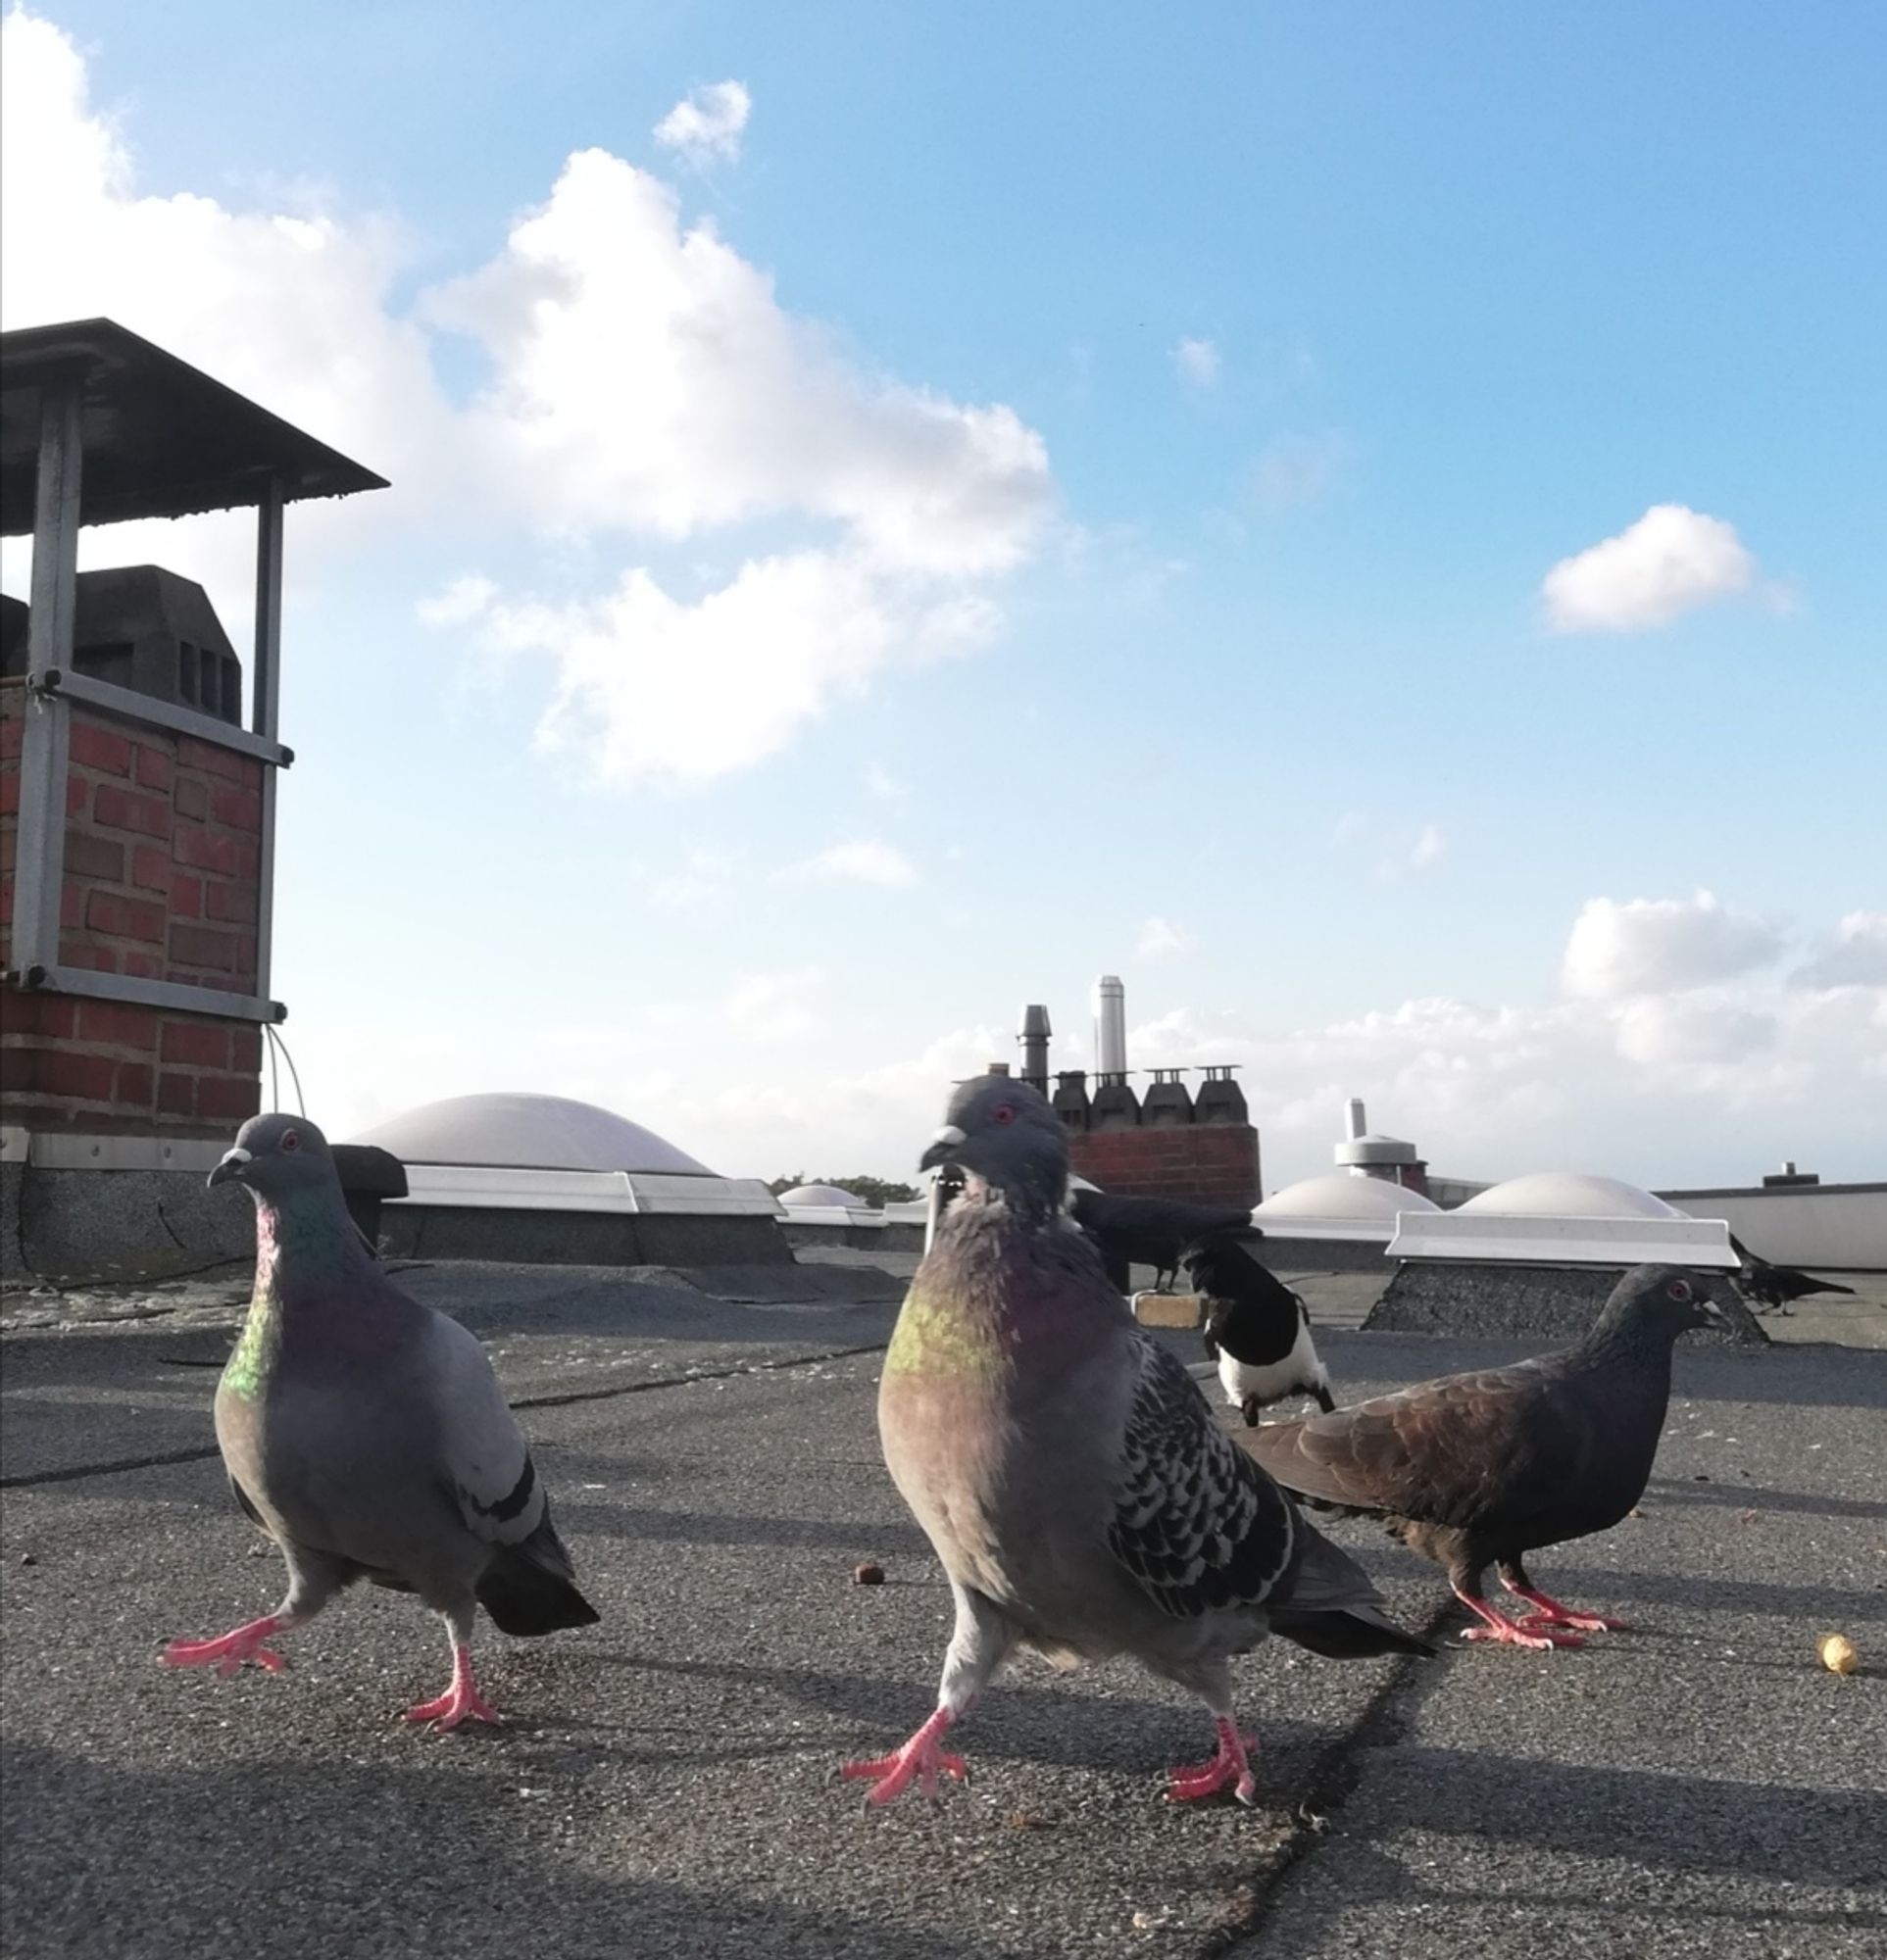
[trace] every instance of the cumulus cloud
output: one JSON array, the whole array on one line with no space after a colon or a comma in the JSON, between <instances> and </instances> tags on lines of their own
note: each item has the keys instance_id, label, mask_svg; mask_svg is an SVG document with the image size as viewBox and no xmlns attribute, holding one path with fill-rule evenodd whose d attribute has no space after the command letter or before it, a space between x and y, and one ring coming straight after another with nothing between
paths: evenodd
<instances>
[{"instance_id":1,"label":"cumulus cloud","mask_svg":"<svg viewBox=\"0 0 1887 1960\"><path fill-rule=\"evenodd\" d=\"M1350 466L1354 447L1348 438L1337 432L1281 436L1267 445L1255 460L1250 475L1250 494L1259 511L1266 515L1276 515L1320 502L1336 486Z\"/></svg>"},{"instance_id":2,"label":"cumulus cloud","mask_svg":"<svg viewBox=\"0 0 1887 1960\"><path fill-rule=\"evenodd\" d=\"M760 1044L780 1044L801 1040L818 1025L812 1003L821 978L815 968L791 972L755 974L742 979L725 995L721 1011L726 1025L738 1039Z\"/></svg>"},{"instance_id":3,"label":"cumulus cloud","mask_svg":"<svg viewBox=\"0 0 1887 1960\"><path fill-rule=\"evenodd\" d=\"M731 161L738 157L741 138L751 114L751 94L741 82L729 79L699 88L675 104L656 125L653 133L657 142L698 163L720 159Z\"/></svg>"},{"instance_id":4,"label":"cumulus cloud","mask_svg":"<svg viewBox=\"0 0 1887 1960\"><path fill-rule=\"evenodd\" d=\"M1431 822L1422 826L1410 850L1408 861L1411 868L1420 870L1432 868L1441 861L1446 853L1447 845L1446 835L1439 825Z\"/></svg>"},{"instance_id":5,"label":"cumulus cloud","mask_svg":"<svg viewBox=\"0 0 1887 1960\"><path fill-rule=\"evenodd\" d=\"M1729 522L1675 504L1657 505L1622 532L1555 564L1541 585L1550 622L1560 632L1631 631L1661 626L1701 606L1748 592L1754 581L1758 564Z\"/></svg>"},{"instance_id":6,"label":"cumulus cloud","mask_svg":"<svg viewBox=\"0 0 1887 1960\"><path fill-rule=\"evenodd\" d=\"M1187 381L1201 388L1211 388L1217 382L1221 369L1221 357L1216 343L1210 339L1183 337L1176 345L1173 358L1179 372Z\"/></svg>"},{"instance_id":7,"label":"cumulus cloud","mask_svg":"<svg viewBox=\"0 0 1887 1960\"><path fill-rule=\"evenodd\" d=\"M1783 947L1779 934L1762 918L1729 910L1711 892L1701 890L1688 900L1635 900L1620 904L1605 897L1589 900L1573 924L1563 958L1564 985L1574 996L1599 1000L1680 991L1738 976L1776 957Z\"/></svg>"},{"instance_id":8,"label":"cumulus cloud","mask_svg":"<svg viewBox=\"0 0 1887 1960\"><path fill-rule=\"evenodd\" d=\"M880 840L858 840L833 846L785 868L777 876L785 883L856 883L891 888L908 887L918 883L918 870L905 854Z\"/></svg>"},{"instance_id":9,"label":"cumulus cloud","mask_svg":"<svg viewBox=\"0 0 1887 1960\"><path fill-rule=\"evenodd\" d=\"M242 212L194 194L143 194L128 147L88 101L84 61L60 28L18 9L4 21L5 167L0 175L0 299L6 325L102 314L116 317L392 477L394 489L298 518L291 578L322 563L324 539L378 539L391 524L440 523L496 537L525 529L587 549L542 554L544 588L513 591L479 564L419 610L427 625L466 631L478 651L541 654L552 680L537 746L579 758L604 781L703 781L770 757L830 708L903 667L982 643L1001 623L993 588L1036 551L1054 506L1043 440L1007 406L967 404L856 368L817 324L781 308L769 275L724 242L710 220L684 222L671 185L599 149L572 155L541 207L521 217L487 264L396 311L391 294L408 271L399 225L321 207ZM241 595L254 575L250 532L238 524L202 549L167 527L154 554L223 595ZM446 333L469 341L482 384L461 405L438 385L433 350ZM86 535L91 564L153 555L153 543L122 525ZM692 100L675 139L745 115L723 86ZM686 574L652 562L651 546L693 551ZM602 559L607 575L586 580L569 567Z\"/></svg>"},{"instance_id":10,"label":"cumulus cloud","mask_svg":"<svg viewBox=\"0 0 1887 1960\"><path fill-rule=\"evenodd\" d=\"M1147 918L1141 928L1134 948L1136 959L1148 962L1161 962L1180 957L1192 949L1193 938L1166 918L1158 915Z\"/></svg>"},{"instance_id":11,"label":"cumulus cloud","mask_svg":"<svg viewBox=\"0 0 1887 1960\"><path fill-rule=\"evenodd\" d=\"M1887 912L1859 910L1844 916L1817 954L1791 976L1795 985L1815 989L1847 987L1887 987Z\"/></svg>"}]
</instances>

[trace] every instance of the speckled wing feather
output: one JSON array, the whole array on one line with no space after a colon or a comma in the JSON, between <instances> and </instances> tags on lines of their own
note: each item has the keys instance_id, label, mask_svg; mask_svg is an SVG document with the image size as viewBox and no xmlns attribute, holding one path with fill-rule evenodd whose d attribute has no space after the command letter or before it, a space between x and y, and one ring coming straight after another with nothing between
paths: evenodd
<instances>
[{"instance_id":1,"label":"speckled wing feather","mask_svg":"<svg viewBox=\"0 0 1887 1960\"><path fill-rule=\"evenodd\" d=\"M1122 1478L1109 1534L1111 1548L1143 1589L1168 1613L1182 1620L1226 1607L1261 1605L1291 1570L1298 1544L1298 1524L1291 1503L1262 1470L1233 1445L1214 1417L1186 1369L1158 1343L1140 1338L1138 1377L1122 1448Z\"/></svg>"},{"instance_id":2,"label":"speckled wing feather","mask_svg":"<svg viewBox=\"0 0 1887 1960\"><path fill-rule=\"evenodd\" d=\"M1551 1500L1554 1491L1579 1472L1582 1447L1575 1429L1553 1404L1554 1374L1537 1362L1446 1377L1328 1414L1248 1429L1238 1442L1284 1488L1325 1503L1448 1525L1488 1518L1491 1509L1525 1510Z\"/></svg>"}]
</instances>

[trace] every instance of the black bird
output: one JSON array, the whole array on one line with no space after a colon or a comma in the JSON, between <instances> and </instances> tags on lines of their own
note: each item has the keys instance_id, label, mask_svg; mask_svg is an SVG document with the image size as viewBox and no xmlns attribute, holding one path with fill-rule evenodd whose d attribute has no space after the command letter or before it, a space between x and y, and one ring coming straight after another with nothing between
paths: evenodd
<instances>
[{"instance_id":1,"label":"black bird","mask_svg":"<svg viewBox=\"0 0 1887 1960\"><path fill-rule=\"evenodd\" d=\"M1743 1264L1733 1282L1745 1298L1767 1309L1789 1311L1786 1302L1814 1294L1836 1294L1852 1296L1856 1290L1835 1282L1820 1280L1800 1270L1775 1265L1749 1250L1732 1233L1728 1243Z\"/></svg>"},{"instance_id":2,"label":"black bird","mask_svg":"<svg viewBox=\"0 0 1887 1960\"><path fill-rule=\"evenodd\" d=\"M1248 1425L1257 1425L1261 1408L1294 1396L1312 1396L1326 1413L1336 1408L1326 1369L1316 1352L1306 1302L1230 1236L1213 1236L1185 1249L1181 1259L1196 1292L1207 1298L1205 1350L1217 1364L1219 1383Z\"/></svg>"},{"instance_id":3,"label":"black bird","mask_svg":"<svg viewBox=\"0 0 1887 1960\"><path fill-rule=\"evenodd\" d=\"M1077 1224L1097 1243L1109 1280L1123 1294L1131 1288L1130 1268L1136 1264L1154 1267L1157 1289L1170 1283L1177 1272L1184 1247L1208 1235L1230 1231L1262 1236L1253 1225L1248 1207L1214 1205L1164 1198L1112 1195L1092 1190L1073 1191L1068 1206Z\"/></svg>"},{"instance_id":4,"label":"black bird","mask_svg":"<svg viewBox=\"0 0 1887 1960\"><path fill-rule=\"evenodd\" d=\"M1669 1266L1645 1264L1625 1272L1585 1339L1574 1348L1509 1367L1437 1379L1329 1414L1238 1432L1238 1441L1278 1483L1324 1509L1380 1516L1408 1545L1445 1567L1455 1595L1486 1624L1468 1628L1465 1638L1538 1648L1583 1644L1576 1630L1613 1631L1624 1623L1570 1610L1533 1587L1522 1560L1529 1551L1612 1528L1637 1504L1649 1479L1667 1407L1673 1343L1687 1328L1726 1323L1704 1275ZM1496 1563L1506 1590L1535 1609L1516 1623L1481 1596L1485 1569Z\"/></svg>"}]
</instances>

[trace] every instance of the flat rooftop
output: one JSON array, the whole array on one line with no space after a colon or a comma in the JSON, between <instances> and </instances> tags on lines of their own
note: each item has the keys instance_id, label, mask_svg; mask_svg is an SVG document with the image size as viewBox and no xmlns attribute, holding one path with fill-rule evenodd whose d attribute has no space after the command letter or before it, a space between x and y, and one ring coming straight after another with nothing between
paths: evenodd
<instances>
[{"instance_id":1,"label":"flat rooftop","mask_svg":"<svg viewBox=\"0 0 1887 1960\"><path fill-rule=\"evenodd\" d=\"M209 1400L245 1285L123 1293L121 1323L27 1327L5 1340L0 1683L7 1764L6 1944L38 1960L305 1960L311 1925L329 1960L702 1955L1050 1960L1070 1956L1479 1956L1509 1943L1647 1959L1795 1952L1857 1960L1887 1943L1877 1846L1887 1838L1887 1354L1805 1343L1763 1350L1679 1349L1669 1428L1641 1517L1535 1561L1544 1586L1636 1625L1572 1654L1451 1648L1441 1660L1326 1664L1275 1642L1238 1665L1242 1714L1261 1734L1259 1808L1170 1809L1159 1800L1161 1767L1204 1753L1198 1708L1126 1663L1062 1677L1018 1661L960 1732L973 1784L869 1817L835 1764L900 1742L929 1706L950 1616L942 1576L880 1465L873 1400L899 1284L806 1275L797 1298L582 1269L410 1269L402 1283L475 1328L521 1409L601 1626L531 1642L479 1631L483 1685L514 1719L504 1731L427 1739L392 1717L439 1685L445 1643L415 1603L360 1589L285 1642L289 1671L223 1682L156 1665L166 1638L219 1631L277 1598L280 1567L230 1504L211 1435ZM1523 1344L1332 1332L1319 1345L1346 1397L1517 1355ZM1360 1522L1336 1525L1406 1623L1449 1638L1460 1623L1435 1571ZM1823 1671L1814 1643L1839 1629L1863 1655L1852 1679ZM884 1566L883 1587L852 1583L862 1559Z\"/></svg>"}]
</instances>

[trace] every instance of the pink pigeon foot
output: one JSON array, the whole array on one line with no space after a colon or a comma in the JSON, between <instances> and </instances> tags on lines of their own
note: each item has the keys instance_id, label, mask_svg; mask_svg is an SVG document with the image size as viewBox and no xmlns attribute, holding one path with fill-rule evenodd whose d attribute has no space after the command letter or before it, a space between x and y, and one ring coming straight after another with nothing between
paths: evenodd
<instances>
[{"instance_id":1,"label":"pink pigeon foot","mask_svg":"<svg viewBox=\"0 0 1887 1960\"><path fill-rule=\"evenodd\" d=\"M967 1782L968 1768L964 1757L943 1751L938 1743L953 1719L947 1710L939 1708L898 1751L880 1758L848 1762L839 1768L842 1779L873 1779L873 1787L868 1793L867 1802L876 1807L889 1803L916 1779L924 1797L936 1796L940 1773Z\"/></svg>"},{"instance_id":2,"label":"pink pigeon foot","mask_svg":"<svg viewBox=\"0 0 1887 1960\"><path fill-rule=\"evenodd\" d=\"M1250 1768L1248 1750L1259 1745L1257 1734L1241 1734L1229 1719L1216 1718L1218 1745L1215 1757L1205 1764L1177 1767L1167 1772L1168 1780L1166 1795L1168 1802L1194 1801L1229 1788L1240 1803L1248 1805L1255 1803L1255 1778Z\"/></svg>"},{"instance_id":3,"label":"pink pigeon foot","mask_svg":"<svg viewBox=\"0 0 1887 1960\"><path fill-rule=\"evenodd\" d=\"M286 1665L285 1658L266 1645L266 1642L284 1627L277 1615L268 1615L216 1639L172 1641L161 1655L162 1664L172 1667L215 1666L220 1678L226 1679L237 1673L245 1661L252 1660L269 1672L280 1672Z\"/></svg>"},{"instance_id":4,"label":"pink pigeon foot","mask_svg":"<svg viewBox=\"0 0 1887 1960\"><path fill-rule=\"evenodd\" d=\"M1533 1605L1537 1611L1523 1617L1518 1624L1530 1631L1539 1631L1558 1626L1594 1632L1628 1631L1628 1623L1602 1615L1580 1612L1566 1607L1550 1596L1529 1588L1508 1586L1510 1592Z\"/></svg>"},{"instance_id":5,"label":"pink pigeon foot","mask_svg":"<svg viewBox=\"0 0 1887 1960\"><path fill-rule=\"evenodd\" d=\"M403 1711L403 1720L415 1723L430 1723L435 1733L449 1733L469 1719L496 1726L502 1721L499 1713L478 1693L473 1680L469 1649L460 1645L455 1650L453 1678L448 1690L439 1696Z\"/></svg>"},{"instance_id":6,"label":"pink pigeon foot","mask_svg":"<svg viewBox=\"0 0 1887 1960\"><path fill-rule=\"evenodd\" d=\"M1486 1624L1465 1630L1463 1637L1467 1642L1512 1644L1527 1648L1544 1650L1559 1647L1578 1648L1585 1643L1577 1633L1534 1629L1544 1627L1544 1623L1531 1620L1521 1623L1513 1622L1484 1600L1458 1592L1456 1596Z\"/></svg>"}]
</instances>

